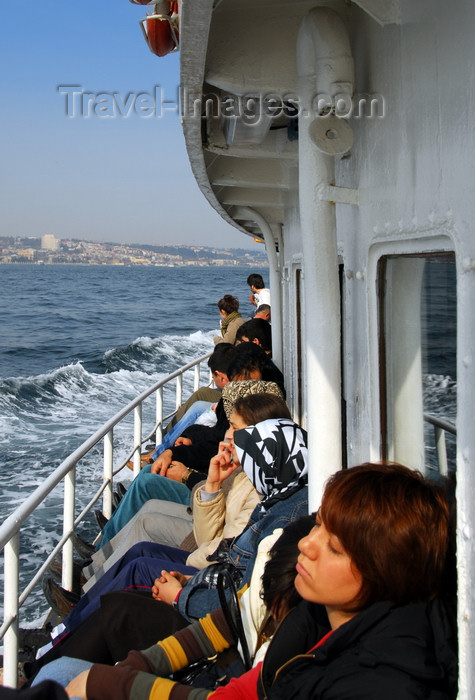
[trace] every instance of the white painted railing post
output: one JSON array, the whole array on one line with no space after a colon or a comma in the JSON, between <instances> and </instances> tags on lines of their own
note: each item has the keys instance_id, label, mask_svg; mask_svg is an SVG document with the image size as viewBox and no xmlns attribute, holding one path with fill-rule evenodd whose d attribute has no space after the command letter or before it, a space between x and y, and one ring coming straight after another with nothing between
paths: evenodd
<instances>
[{"instance_id":1,"label":"white painted railing post","mask_svg":"<svg viewBox=\"0 0 475 700\"><path fill-rule=\"evenodd\" d=\"M103 476L104 480L107 484L103 493L103 512L106 517L110 518L112 514L112 495L113 485L112 481L113 477L113 429L111 429L104 438L104 443L103 447L104 453L104 474Z\"/></svg>"},{"instance_id":2,"label":"white painted railing post","mask_svg":"<svg viewBox=\"0 0 475 700\"><path fill-rule=\"evenodd\" d=\"M163 432L163 427L162 423L163 419L163 389L161 386L156 393L156 423L158 426L155 436L155 443L158 447L162 442Z\"/></svg>"},{"instance_id":3,"label":"white painted railing post","mask_svg":"<svg viewBox=\"0 0 475 700\"><path fill-rule=\"evenodd\" d=\"M180 406L182 402L182 396L183 378L182 374L181 374L177 376L176 389L176 408L177 410Z\"/></svg>"},{"instance_id":4,"label":"white painted railing post","mask_svg":"<svg viewBox=\"0 0 475 700\"><path fill-rule=\"evenodd\" d=\"M141 453L142 429L142 402L135 407L134 412L134 448L135 450L133 460L134 467L133 469L134 475L134 479L140 473Z\"/></svg>"},{"instance_id":5,"label":"white painted railing post","mask_svg":"<svg viewBox=\"0 0 475 700\"><path fill-rule=\"evenodd\" d=\"M75 475L76 467L74 466L65 477L64 482L64 503L63 526L63 535L73 532L74 527L75 481ZM62 586L68 590L72 590L73 578L73 547L72 540L70 538L64 545L62 551L63 558L62 569Z\"/></svg>"},{"instance_id":6,"label":"white painted railing post","mask_svg":"<svg viewBox=\"0 0 475 700\"><path fill-rule=\"evenodd\" d=\"M439 471L442 475L446 476L448 473L448 464L446 444L446 435L445 430L437 426L434 426L434 430L437 454L437 458Z\"/></svg>"},{"instance_id":7,"label":"white painted railing post","mask_svg":"<svg viewBox=\"0 0 475 700\"><path fill-rule=\"evenodd\" d=\"M18 675L17 661L18 651L18 604L19 582L19 533L16 533L5 546L4 551L4 620L13 620L9 628L6 632L4 638L3 671L3 685L16 688Z\"/></svg>"},{"instance_id":8,"label":"white painted railing post","mask_svg":"<svg viewBox=\"0 0 475 700\"><path fill-rule=\"evenodd\" d=\"M201 366L199 362L196 366L195 364L194 373L194 391L197 391L200 386L200 370Z\"/></svg>"}]
</instances>

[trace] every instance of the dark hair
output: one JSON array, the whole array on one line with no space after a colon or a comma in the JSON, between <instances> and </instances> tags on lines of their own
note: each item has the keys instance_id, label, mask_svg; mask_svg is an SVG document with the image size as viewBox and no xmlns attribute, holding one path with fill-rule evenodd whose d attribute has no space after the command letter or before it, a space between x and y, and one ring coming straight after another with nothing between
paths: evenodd
<instances>
[{"instance_id":1,"label":"dark hair","mask_svg":"<svg viewBox=\"0 0 475 700\"><path fill-rule=\"evenodd\" d=\"M319 513L327 530L337 536L364 580L357 601L357 610L362 609L377 601L388 600L397 605L431 599L438 593L445 567L449 535L449 509L447 499L441 486L425 478L418 472L398 464L365 464L338 472L329 479L325 488Z\"/></svg>"},{"instance_id":2,"label":"dark hair","mask_svg":"<svg viewBox=\"0 0 475 700\"><path fill-rule=\"evenodd\" d=\"M254 318L242 324L238 329L236 335L236 341L240 341L244 336L248 338L248 340L252 342L256 339L259 341L260 345L264 351L271 351L272 347L271 328L270 324L266 320L258 318Z\"/></svg>"},{"instance_id":3,"label":"dark hair","mask_svg":"<svg viewBox=\"0 0 475 700\"><path fill-rule=\"evenodd\" d=\"M247 396L238 398L235 402L233 408L246 423L250 426L265 420L271 419L286 418L291 419L290 412L284 400L275 394L265 393L248 394Z\"/></svg>"},{"instance_id":4,"label":"dark hair","mask_svg":"<svg viewBox=\"0 0 475 700\"><path fill-rule=\"evenodd\" d=\"M309 515L301 517L287 525L280 536L275 542L269 551L269 558L265 565L262 577L262 598L268 610L277 618L298 604L301 598L294 585L296 574L296 564L299 552L298 547L299 540L308 535L315 523L315 515Z\"/></svg>"},{"instance_id":5,"label":"dark hair","mask_svg":"<svg viewBox=\"0 0 475 700\"><path fill-rule=\"evenodd\" d=\"M213 372L220 371L228 376L228 369L237 352L237 348L231 344L225 342L217 344L208 360L208 366L212 373Z\"/></svg>"},{"instance_id":6,"label":"dark hair","mask_svg":"<svg viewBox=\"0 0 475 700\"><path fill-rule=\"evenodd\" d=\"M250 286L254 286L258 289L262 289L265 288L265 284L263 278L260 274L256 273L253 273L248 276L247 280L247 284Z\"/></svg>"},{"instance_id":7,"label":"dark hair","mask_svg":"<svg viewBox=\"0 0 475 700\"><path fill-rule=\"evenodd\" d=\"M242 379L250 378L250 374L255 370L260 371L260 378L265 381L274 381L281 389L285 397L284 377L282 373L260 346L251 342L247 342L236 345L236 353L228 368L228 377L232 382L237 375Z\"/></svg>"},{"instance_id":8,"label":"dark hair","mask_svg":"<svg viewBox=\"0 0 475 700\"><path fill-rule=\"evenodd\" d=\"M220 310L224 310L228 314L233 312L237 312L239 309L239 302L237 298L228 294L218 301L217 305Z\"/></svg>"}]
</instances>

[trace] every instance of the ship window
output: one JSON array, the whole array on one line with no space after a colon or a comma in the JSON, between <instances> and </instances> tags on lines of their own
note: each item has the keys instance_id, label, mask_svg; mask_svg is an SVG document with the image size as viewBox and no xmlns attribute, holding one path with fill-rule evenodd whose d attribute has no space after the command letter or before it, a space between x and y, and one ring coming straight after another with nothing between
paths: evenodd
<instances>
[{"instance_id":1,"label":"ship window","mask_svg":"<svg viewBox=\"0 0 475 700\"><path fill-rule=\"evenodd\" d=\"M389 256L380 260L378 280L380 305L380 366L382 450L382 458L397 461L422 471L438 471L442 473L455 469L456 438L455 433L456 409L456 280L454 255L449 254L439 255Z\"/></svg>"}]
</instances>

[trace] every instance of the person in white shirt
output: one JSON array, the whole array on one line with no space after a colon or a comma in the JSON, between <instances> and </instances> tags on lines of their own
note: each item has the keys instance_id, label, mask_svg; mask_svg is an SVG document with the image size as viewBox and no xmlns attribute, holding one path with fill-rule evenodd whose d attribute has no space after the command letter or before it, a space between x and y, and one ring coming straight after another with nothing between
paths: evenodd
<instances>
[{"instance_id":1,"label":"person in white shirt","mask_svg":"<svg viewBox=\"0 0 475 700\"><path fill-rule=\"evenodd\" d=\"M247 283L251 290L249 300L256 308L263 304L271 305L270 296L270 290L266 287L263 279L260 274L255 273L248 276Z\"/></svg>"}]
</instances>

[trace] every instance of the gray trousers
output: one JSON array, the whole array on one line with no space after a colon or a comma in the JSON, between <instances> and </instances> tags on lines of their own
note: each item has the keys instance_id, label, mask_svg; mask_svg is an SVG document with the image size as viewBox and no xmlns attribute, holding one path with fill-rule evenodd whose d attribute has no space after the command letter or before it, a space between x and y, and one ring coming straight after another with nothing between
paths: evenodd
<instances>
[{"instance_id":1,"label":"gray trousers","mask_svg":"<svg viewBox=\"0 0 475 700\"><path fill-rule=\"evenodd\" d=\"M82 589L86 593L92 585L135 544L143 541L159 543L179 548L182 542L192 531L193 518L188 506L169 501L157 500L152 499L146 502L136 515L108 542L92 556L92 563L82 570L88 580Z\"/></svg>"}]
</instances>

